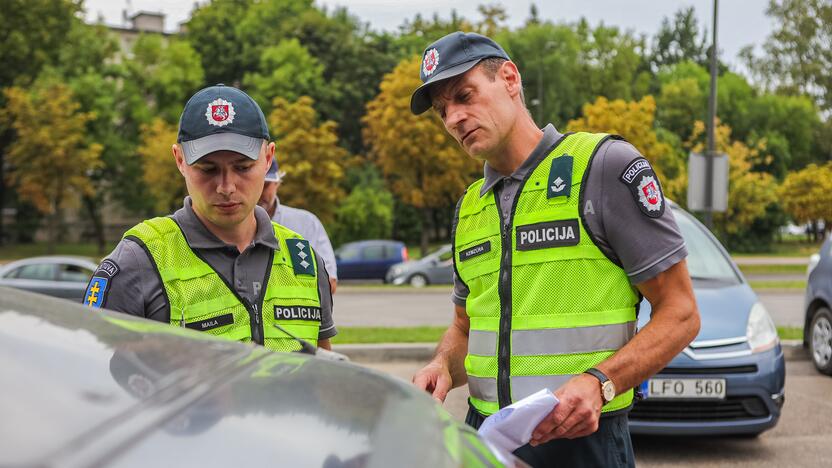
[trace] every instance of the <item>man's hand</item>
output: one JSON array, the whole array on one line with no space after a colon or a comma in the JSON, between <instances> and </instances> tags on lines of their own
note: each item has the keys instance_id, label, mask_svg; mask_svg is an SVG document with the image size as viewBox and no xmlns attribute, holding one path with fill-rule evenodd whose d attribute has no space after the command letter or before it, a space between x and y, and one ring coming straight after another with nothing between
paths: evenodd
<instances>
[{"instance_id":1,"label":"man's hand","mask_svg":"<svg viewBox=\"0 0 832 468\"><path fill-rule=\"evenodd\" d=\"M435 361L432 361L413 376L412 381L417 387L430 393L439 403L443 403L448 393L452 387L452 378L448 367L441 364Z\"/></svg>"},{"instance_id":2,"label":"man's hand","mask_svg":"<svg viewBox=\"0 0 832 468\"><path fill-rule=\"evenodd\" d=\"M552 412L536 427L532 434L531 445L535 446L559 438L573 439L589 435L597 431L602 407L602 400L600 387L598 379L588 374L582 374L572 378L553 393L560 400Z\"/></svg>"}]
</instances>

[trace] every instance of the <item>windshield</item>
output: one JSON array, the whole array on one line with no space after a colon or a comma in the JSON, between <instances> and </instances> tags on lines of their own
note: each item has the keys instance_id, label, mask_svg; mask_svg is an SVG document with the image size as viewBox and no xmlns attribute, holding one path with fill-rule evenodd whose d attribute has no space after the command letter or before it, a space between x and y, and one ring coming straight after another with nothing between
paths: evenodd
<instances>
[{"instance_id":1,"label":"windshield","mask_svg":"<svg viewBox=\"0 0 832 468\"><path fill-rule=\"evenodd\" d=\"M696 223L692 220L688 214L678 209L674 209L675 218L685 241L688 253L687 265L691 278L696 279L716 280L735 284L739 283L739 279L727 258L717 246L714 240Z\"/></svg>"}]
</instances>

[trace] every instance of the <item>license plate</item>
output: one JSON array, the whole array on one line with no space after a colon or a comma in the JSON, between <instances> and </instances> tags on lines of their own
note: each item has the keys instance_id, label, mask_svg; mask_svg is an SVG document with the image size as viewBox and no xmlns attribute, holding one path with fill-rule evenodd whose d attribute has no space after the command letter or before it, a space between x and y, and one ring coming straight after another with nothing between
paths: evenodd
<instances>
[{"instance_id":1,"label":"license plate","mask_svg":"<svg viewBox=\"0 0 832 468\"><path fill-rule=\"evenodd\" d=\"M644 382L641 387L642 392L646 398L679 399L725 399L726 393L726 384L725 379L666 379L656 378Z\"/></svg>"}]
</instances>

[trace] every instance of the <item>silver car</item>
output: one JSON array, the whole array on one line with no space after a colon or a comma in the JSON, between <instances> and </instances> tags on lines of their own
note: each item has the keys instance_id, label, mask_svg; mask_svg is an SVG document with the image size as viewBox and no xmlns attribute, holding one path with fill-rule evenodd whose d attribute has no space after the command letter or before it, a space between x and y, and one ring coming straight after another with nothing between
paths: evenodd
<instances>
[{"instance_id":1,"label":"silver car","mask_svg":"<svg viewBox=\"0 0 832 468\"><path fill-rule=\"evenodd\" d=\"M77 302L81 302L92 274L98 265L88 258L69 256L40 256L14 261L0 267L0 286L4 286L71 300Z\"/></svg>"},{"instance_id":2,"label":"silver car","mask_svg":"<svg viewBox=\"0 0 832 468\"><path fill-rule=\"evenodd\" d=\"M160 466L194 467L269 466L304 467L478 467L503 466L474 430L456 421L426 394L408 383L350 363L328 361L311 355L272 352L260 347L118 313L93 309L40 295L0 288L0 373L3 382L0 403L0 466L135 467Z\"/></svg>"},{"instance_id":3,"label":"silver car","mask_svg":"<svg viewBox=\"0 0 832 468\"><path fill-rule=\"evenodd\" d=\"M413 260L395 264L388 270L386 282L398 285L409 284L415 287L423 287L430 284L453 284L453 254L451 244L446 244L417 260Z\"/></svg>"}]
</instances>

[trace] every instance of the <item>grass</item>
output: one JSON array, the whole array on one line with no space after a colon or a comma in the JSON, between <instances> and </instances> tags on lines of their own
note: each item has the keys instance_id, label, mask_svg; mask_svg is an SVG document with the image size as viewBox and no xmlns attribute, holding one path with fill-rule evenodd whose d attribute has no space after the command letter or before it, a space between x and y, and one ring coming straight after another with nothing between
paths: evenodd
<instances>
[{"instance_id":1,"label":"grass","mask_svg":"<svg viewBox=\"0 0 832 468\"><path fill-rule=\"evenodd\" d=\"M338 327L338 334L331 341L336 344L367 343L436 343L448 327Z\"/></svg>"},{"instance_id":2,"label":"grass","mask_svg":"<svg viewBox=\"0 0 832 468\"><path fill-rule=\"evenodd\" d=\"M740 264L739 266L744 275L753 274L757 275L774 274L800 274L805 275L807 269L806 265L796 264L762 264L744 265Z\"/></svg>"},{"instance_id":3,"label":"grass","mask_svg":"<svg viewBox=\"0 0 832 468\"><path fill-rule=\"evenodd\" d=\"M437 343L447 327L339 327L339 334L332 339L334 344L361 344L384 343ZM802 340L803 336L803 328L778 326L777 330L781 339Z\"/></svg>"},{"instance_id":4,"label":"grass","mask_svg":"<svg viewBox=\"0 0 832 468\"><path fill-rule=\"evenodd\" d=\"M777 329L780 339L787 340L803 340L803 329L798 327L792 327L778 326Z\"/></svg>"},{"instance_id":5,"label":"grass","mask_svg":"<svg viewBox=\"0 0 832 468\"><path fill-rule=\"evenodd\" d=\"M806 287L806 282L805 278L800 280L761 280L749 281L750 286L755 290L776 289L785 289L804 290Z\"/></svg>"},{"instance_id":6,"label":"grass","mask_svg":"<svg viewBox=\"0 0 832 468\"><path fill-rule=\"evenodd\" d=\"M822 243L817 243L805 240L805 238L800 240L790 239L786 239L780 242L773 243L769 252L757 253L730 252L732 256L741 257L808 257L812 254L817 253Z\"/></svg>"},{"instance_id":7,"label":"grass","mask_svg":"<svg viewBox=\"0 0 832 468\"><path fill-rule=\"evenodd\" d=\"M0 261L7 261L34 256L47 255L48 247L45 243L35 243L33 244L21 244L0 246ZM108 245L103 254L99 253L96 244L90 243L64 243L56 245L52 255L69 255L89 257L98 260L108 253L115 247L115 243Z\"/></svg>"}]
</instances>

